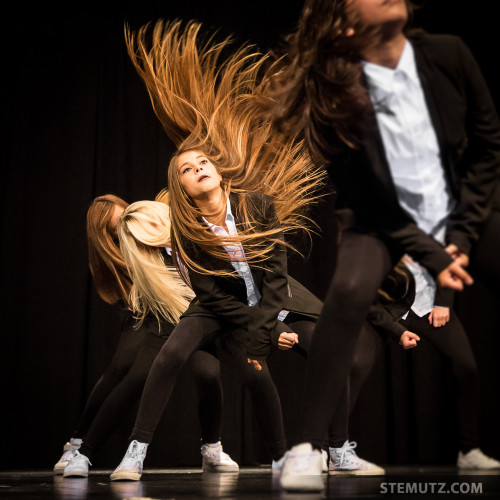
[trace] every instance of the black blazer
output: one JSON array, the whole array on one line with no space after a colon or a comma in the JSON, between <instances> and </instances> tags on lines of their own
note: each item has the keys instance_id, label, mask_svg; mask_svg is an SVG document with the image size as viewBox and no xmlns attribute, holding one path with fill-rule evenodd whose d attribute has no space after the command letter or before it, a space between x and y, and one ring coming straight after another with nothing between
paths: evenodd
<instances>
[{"instance_id":1,"label":"black blazer","mask_svg":"<svg viewBox=\"0 0 500 500\"><path fill-rule=\"evenodd\" d=\"M468 48L457 36L419 34L410 38L415 51L416 62L432 122L436 132L448 184L458 204L449 221L446 237L448 243L454 243L467 254L489 212L492 195L498 180L500 157L500 124L489 92L480 70ZM370 117L363 148L348 150L331 161L329 173L338 191L338 208L348 208L348 214L354 213L356 228L380 234L395 254L407 253L436 275L450 263L451 259L438 242L418 228L412 218L403 211L399 205L374 112Z\"/></svg>"},{"instance_id":2,"label":"black blazer","mask_svg":"<svg viewBox=\"0 0 500 500\"><path fill-rule=\"evenodd\" d=\"M380 289L390 298L388 298L379 292L376 300L369 309L368 320L379 332L390 336L399 343L400 338L406 329L400 322L402 318L411 308L415 300L416 294L416 285L413 275L409 269L403 266L397 272L393 269L386 277ZM453 304L454 294L453 290L437 288L434 303L439 306L451 308Z\"/></svg>"},{"instance_id":3,"label":"black blazer","mask_svg":"<svg viewBox=\"0 0 500 500\"><path fill-rule=\"evenodd\" d=\"M215 316L221 319L232 328L245 328L248 333L248 341L247 352L249 357L260 360L265 359L271 352L271 337L278 326L277 317L280 311L284 309L315 317L321 313L322 302L299 283L287 275L287 253L284 245L277 245L270 257L259 266L251 266L252 275L262 300L254 307L247 306L247 293L244 280L237 275L230 276L201 274L189 269L189 279L196 296L183 316ZM263 194L248 194L257 212L256 230L275 227L279 224L271 197ZM234 271L230 262L214 259L197 246L190 242L183 242L188 254L193 260L204 263L209 269ZM241 217L239 213L240 195L232 193L229 198L237 227L242 227Z\"/></svg>"}]
</instances>

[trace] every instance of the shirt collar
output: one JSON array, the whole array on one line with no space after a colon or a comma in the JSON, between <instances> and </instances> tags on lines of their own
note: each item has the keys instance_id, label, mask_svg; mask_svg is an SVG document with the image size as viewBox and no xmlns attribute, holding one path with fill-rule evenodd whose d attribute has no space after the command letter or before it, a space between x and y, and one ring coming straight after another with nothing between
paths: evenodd
<instances>
[{"instance_id":1,"label":"shirt collar","mask_svg":"<svg viewBox=\"0 0 500 500\"><path fill-rule=\"evenodd\" d=\"M376 88L385 93L392 93L394 76L397 73L404 73L409 79L415 83L419 82L417 69L415 59L414 50L410 42L407 39L404 48L397 66L393 69L365 61L362 61L363 69L367 79L370 89Z\"/></svg>"}]
</instances>

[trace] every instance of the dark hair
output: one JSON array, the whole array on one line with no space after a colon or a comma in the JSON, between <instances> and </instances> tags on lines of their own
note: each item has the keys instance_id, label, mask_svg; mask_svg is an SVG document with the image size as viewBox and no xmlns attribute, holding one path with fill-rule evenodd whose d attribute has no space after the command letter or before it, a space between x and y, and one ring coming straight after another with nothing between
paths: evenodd
<instances>
[{"instance_id":1,"label":"dark hair","mask_svg":"<svg viewBox=\"0 0 500 500\"><path fill-rule=\"evenodd\" d=\"M361 51L370 41L373 28L363 27L351 13L347 17L346 6L349 0L306 0L297 25L297 29L286 37L284 49L280 49L275 55L279 57L279 52L285 52L268 71L267 81L262 101L263 106L273 117L277 131L289 135L301 134L313 159L323 163L344 148L359 145L364 131L364 117L371 108L370 98L362 77ZM406 2L410 12L412 7Z\"/></svg>"}]
</instances>

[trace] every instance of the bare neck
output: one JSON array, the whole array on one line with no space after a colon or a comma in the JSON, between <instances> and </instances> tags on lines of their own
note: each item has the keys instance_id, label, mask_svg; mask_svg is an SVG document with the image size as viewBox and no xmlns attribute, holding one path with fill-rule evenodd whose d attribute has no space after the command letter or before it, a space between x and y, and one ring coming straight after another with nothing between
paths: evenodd
<instances>
[{"instance_id":1,"label":"bare neck","mask_svg":"<svg viewBox=\"0 0 500 500\"><path fill-rule=\"evenodd\" d=\"M202 198L194 201L207 221L213 224L220 226L225 227L225 218L227 198L224 190L221 188L213 192L208 193Z\"/></svg>"},{"instance_id":2,"label":"bare neck","mask_svg":"<svg viewBox=\"0 0 500 500\"><path fill-rule=\"evenodd\" d=\"M398 33L397 35L388 37L381 36L372 44L364 50L362 55L364 60L371 63L393 69L397 67L405 46L406 39L403 33Z\"/></svg>"}]
</instances>

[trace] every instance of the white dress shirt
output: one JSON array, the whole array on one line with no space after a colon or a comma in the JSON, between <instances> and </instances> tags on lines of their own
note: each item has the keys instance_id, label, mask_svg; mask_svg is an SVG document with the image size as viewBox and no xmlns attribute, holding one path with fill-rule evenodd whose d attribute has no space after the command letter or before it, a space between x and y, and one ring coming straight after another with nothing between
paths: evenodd
<instances>
[{"instance_id":1,"label":"white dress shirt","mask_svg":"<svg viewBox=\"0 0 500 500\"><path fill-rule=\"evenodd\" d=\"M390 170L400 205L413 219L419 228L444 244L445 224L453 208L454 202L446 181L437 140L418 75L412 44L407 40L397 67L393 69L363 61L363 69L367 79L370 93Z\"/></svg>"},{"instance_id":2,"label":"white dress shirt","mask_svg":"<svg viewBox=\"0 0 500 500\"><path fill-rule=\"evenodd\" d=\"M410 309L418 316L421 317L431 312L435 305L436 283L426 268L425 268L414 261L407 255L405 257L405 264L412 274L415 281L415 299ZM406 319L408 312L401 318Z\"/></svg>"}]
</instances>

